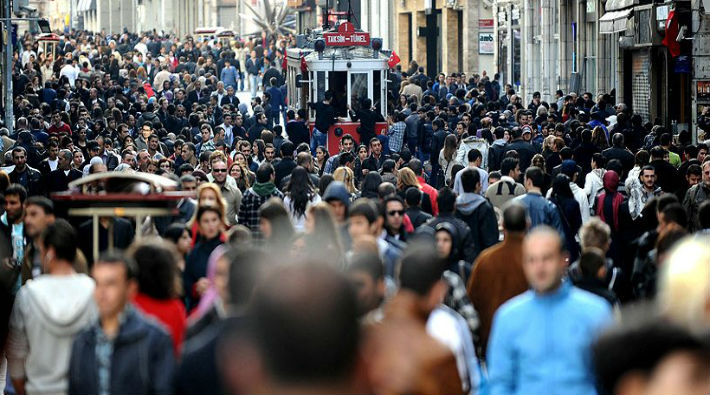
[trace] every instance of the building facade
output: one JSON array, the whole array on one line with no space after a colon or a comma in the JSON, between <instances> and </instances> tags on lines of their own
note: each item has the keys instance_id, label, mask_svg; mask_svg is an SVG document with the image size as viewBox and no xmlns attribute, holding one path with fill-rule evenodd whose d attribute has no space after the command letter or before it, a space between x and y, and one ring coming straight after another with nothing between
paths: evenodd
<instances>
[{"instance_id":1,"label":"building facade","mask_svg":"<svg viewBox=\"0 0 710 395\"><path fill-rule=\"evenodd\" d=\"M179 37L190 34L198 27L223 27L232 29L239 32L241 28L241 19L237 16L241 9L241 0L72 0L77 2L76 10L78 21L77 27L92 31L104 31L108 33L119 33L126 29L132 32L140 32L151 31L176 33Z\"/></svg>"},{"instance_id":2,"label":"building facade","mask_svg":"<svg viewBox=\"0 0 710 395\"><path fill-rule=\"evenodd\" d=\"M691 1L611 0L497 0L494 5L496 9L496 69L503 76L502 81L512 83L528 102L534 92L540 92L542 99L549 102L555 101L555 91L611 95L615 102L623 102L647 122L660 122L673 127L675 132L690 128L691 111L688 101L691 96L691 45L689 40L680 40L678 53L674 56L663 42L669 17L674 12L679 23L689 27ZM676 43L676 35L670 41Z\"/></svg>"},{"instance_id":3,"label":"building facade","mask_svg":"<svg viewBox=\"0 0 710 395\"><path fill-rule=\"evenodd\" d=\"M394 29L395 33L393 49L397 52L405 69L411 60L416 60L419 65L424 67L427 74L433 76L440 72L449 73L464 72L469 75L486 71L490 73L496 69L494 35L493 4L487 0L394 0Z\"/></svg>"}]
</instances>

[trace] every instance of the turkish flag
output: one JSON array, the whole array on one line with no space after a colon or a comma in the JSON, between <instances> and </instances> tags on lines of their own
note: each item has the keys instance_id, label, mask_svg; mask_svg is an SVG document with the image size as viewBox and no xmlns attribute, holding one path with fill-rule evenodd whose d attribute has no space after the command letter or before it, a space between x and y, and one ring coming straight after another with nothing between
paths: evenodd
<instances>
[{"instance_id":1,"label":"turkish flag","mask_svg":"<svg viewBox=\"0 0 710 395\"><path fill-rule=\"evenodd\" d=\"M393 49L391 56L389 57L388 64L389 68L394 68L399 62L400 64L400 59L399 57Z\"/></svg>"},{"instance_id":2,"label":"turkish flag","mask_svg":"<svg viewBox=\"0 0 710 395\"><path fill-rule=\"evenodd\" d=\"M680 43L676 41L679 31L679 26L678 19L676 15L674 10L669 12L668 18L666 22L666 29L665 36L662 42L664 46L668 47L669 52L673 58L677 57L680 53Z\"/></svg>"}]
</instances>

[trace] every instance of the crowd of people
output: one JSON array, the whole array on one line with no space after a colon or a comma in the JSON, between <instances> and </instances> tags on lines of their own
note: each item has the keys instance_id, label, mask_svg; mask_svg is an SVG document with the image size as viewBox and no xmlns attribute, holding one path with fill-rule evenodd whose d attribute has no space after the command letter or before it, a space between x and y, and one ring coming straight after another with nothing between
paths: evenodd
<instances>
[{"instance_id":1,"label":"crowd of people","mask_svg":"<svg viewBox=\"0 0 710 395\"><path fill-rule=\"evenodd\" d=\"M58 55L39 53L35 37L25 33L14 56L14 106L13 133L0 128L2 215L0 219L0 384L8 394L215 393L541 394L707 394L710 386L710 161L703 132L694 144L687 130L676 134L659 120L649 123L613 96L556 92L556 101L544 102L536 91L527 105L511 86L487 75L439 74L431 78L415 63L390 70L388 119L382 119L366 97L344 115L361 123L356 135L341 135L337 154L326 149L327 132L341 117L333 108L333 91L324 92L324 100L308 104L316 113L286 107L283 56L294 37L260 37L223 48L222 43L148 33L108 35L79 31L61 36ZM106 172L149 173L167 178L194 197L181 199L174 215L135 221L117 216L99 218L97 241L90 237L94 223L67 216L52 194L68 191L71 181ZM250 103L239 102L239 91L250 91ZM374 133L377 122L388 123L383 133Z\"/></svg>"}]
</instances>

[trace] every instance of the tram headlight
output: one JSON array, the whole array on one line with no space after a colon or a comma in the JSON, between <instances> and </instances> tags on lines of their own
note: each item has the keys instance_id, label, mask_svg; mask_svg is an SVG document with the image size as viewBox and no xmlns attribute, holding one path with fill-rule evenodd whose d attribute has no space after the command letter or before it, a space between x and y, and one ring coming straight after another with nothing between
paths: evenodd
<instances>
[{"instance_id":1,"label":"tram headlight","mask_svg":"<svg viewBox=\"0 0 710 395\"><path fill-rule=\"evenodd\" d=\"M383 44L383 40L380 38L373 38L371 41L371 45L374 51L380 51L382 48Z\"/></svg>"}]
</instances>

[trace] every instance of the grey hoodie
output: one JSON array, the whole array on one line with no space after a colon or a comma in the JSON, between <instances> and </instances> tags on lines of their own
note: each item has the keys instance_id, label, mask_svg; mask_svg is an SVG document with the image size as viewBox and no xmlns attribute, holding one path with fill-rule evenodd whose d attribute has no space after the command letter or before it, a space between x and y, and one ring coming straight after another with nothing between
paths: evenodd
<instances>
[{"instance_id":1,"label":"grey hoodie","mask_svg":"<svg viewBox=\"0 0 710 395\"><path fill-rule=\"evenodd\" d=\"M11 379L26 379L25 389L28 394L59 394L66 393L68 389L67 375L72 343L76 334L96 319L96 308L93 300L94 280L83 274L65 276L43 275L28 283L20 289L17 295L10 321L10 332L6 351Z\"/></svg>"},{"instance_id":2,"label":"grey hoodie","mask_svg":"<svg viewBox=\"0 0 710 395\"><path fill-rule=\"evenodd\" d=\"M456 202L456 210L464 215L470 215L477 208L487 200L479 194L473 193L463 193L457 197Z\"/></svg>"}]
</instances>

